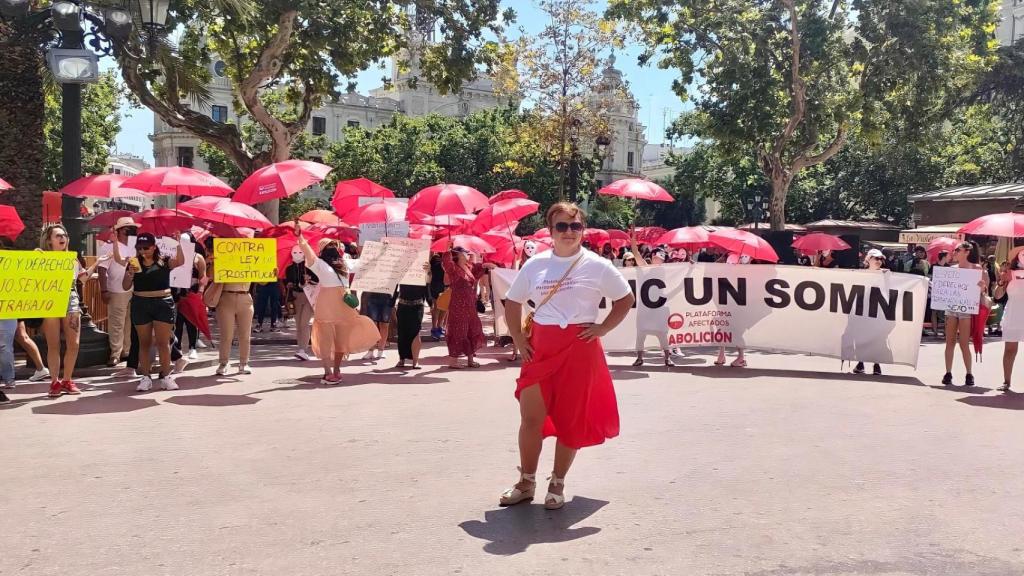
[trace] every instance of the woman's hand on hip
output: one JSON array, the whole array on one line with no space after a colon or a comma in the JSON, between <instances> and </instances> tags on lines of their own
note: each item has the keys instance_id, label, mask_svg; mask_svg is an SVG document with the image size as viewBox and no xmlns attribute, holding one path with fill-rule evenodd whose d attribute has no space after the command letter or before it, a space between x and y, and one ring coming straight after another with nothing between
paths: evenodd
<instances>
[{"instance_id":1,"label":"woman's hand on hip","mask_svg":"<svg viewBox=\"0 0 1024 576\"><path fill-rule=\"evenodd\" d=\"M578 338L587 342L593 341L595 339L600 338L607 334L609 330L602 324L598 323L594 324L584 324L584 329L579 333Z\"/></svg>"}]
</instances>

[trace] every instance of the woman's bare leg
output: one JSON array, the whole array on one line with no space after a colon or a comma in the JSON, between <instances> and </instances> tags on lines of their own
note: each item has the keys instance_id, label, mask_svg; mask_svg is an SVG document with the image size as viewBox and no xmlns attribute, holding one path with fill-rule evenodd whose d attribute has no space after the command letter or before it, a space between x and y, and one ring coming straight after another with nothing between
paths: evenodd
<instances>
[{"instance_id":1,"label":"woman's bare leg","mask_svg":"<svg viewBox=\"0 0 1024 576\"><path fill-rule=\"evenodd\" d=\"M173 329L173 324L155 321L152 323L153 329L153 336L158 353L160 365L160 377L162 378L170 374L171 366L171 340Z\"/></svg>"},{"instance_id":2,"label":"woman's bare leg","mask_svg":"<svg viewBox=\"0 0 1024 576\"><path fill-rule=\"evenodd\" d=\"M62 319L62 325L64 333L65 345L64 363L63 370L63 380L72 380L74 371L77 361L80 344L80 323L81 313L75 312Z\"/></svg>"},{"instance_id":3,"label":"woman's bare leg","mask_svg":"<svg viewBox=\"0 0 1024 576\"><path fill-rule=\"evenodd\" d=\"M136 330L138 335L139 341L138 371L141 376L146 377L151 377L151 373L153 337L153 323L146 323L148 324L136 325Z\"/></svg>"},{"instance_id":4,"label":"woman's bare leg","mask_svg":"<svg viewBox=\"0 0 1024 576\"><path fill-rule=\"evenodd\" d=\"M539 384L521 390L519 401L520 405L521 422L518 435L518 441L520 453L520 465L524 474L534 474L537 470L543 442L543 426L547 415Z\"/></svg>"},{"instance_id":5,"label":"woman's bare leg","mask_svg":"<svg viewBox=\"0 0 1024 576\"><path fill-rule=\"evenodd\" d=\"M17 330L15 334L15 341L22 347L29 359L34 365L37 371L42 370L44 366L40 352L34 341L28 337L26 328L23 321L18 321Z\"/></svg>"},{"instance_id":6,"label":"woman's bare leg","mask_svg":"<svg viewBox=\"0 0 1024 576\"><path fill-rule=\"evenodd\" d=\"M1004 384L1008 385L1011 383L1011 379L1014 362L1018 352L1019 344L1018 342L1005 342L1004 345L1003 364L1004 380Z\"/></svg>"},{"instance_id":7,"label":"woman's bare leg","mask_svg":"<svg viewBox=\"0 0 1024 576\"><path fill-rule=\"evenodd\" d=\"M63 319L59 318L47 318L43 320L42 327L47 346L47 365L50 371L52 383L60 380L61 355L60 352L60 331Z\"/></svg>"},{"instance_id":8,"label":"woman's bare leg","mask_svg":"<svg viewBox=\"0 0 1024 576\"><path fill-rule=\"evenodd\" d=\"M972 374L972 358L969 344L971 333L971 318L959 319L959 327L958 342L962 355L967 374Z\"/></svg>"},{"instance_id":9,"label":"woman's bare leg","mask_svg":"<svg viewBox=\"0 0 1024 576\"><path fill-rule=\"evenodd\" d=\"M944 356L946 373L951 373L954 353L954 349L956 345L958 325L958 319L947 315L945 326L945 347Z\"/></svg>"}]
</instances>

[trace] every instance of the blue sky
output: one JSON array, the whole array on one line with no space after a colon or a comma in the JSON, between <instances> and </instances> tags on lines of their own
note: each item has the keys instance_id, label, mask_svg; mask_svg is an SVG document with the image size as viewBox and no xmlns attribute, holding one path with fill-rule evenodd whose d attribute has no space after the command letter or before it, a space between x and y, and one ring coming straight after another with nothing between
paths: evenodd
<instances>
[{"instance_id":1,"label":"blue sky","mask_svg":"<svg viewBox=\"0 0 1024 576\"><path fill-rule=\"evenodd\" d=\"M641 67L637 65L637 57L641 51L638 47L628 47L624 52L617 54L616 67L621 70L640 106L638 115L641 123L647 125L647 138L650 143L661 143L663 139L665 125L683 110L683 104L671 89L672 80L677 76L673 70L661 70L653 66ZM153 113L147 109L135 110L124 108L122 112L122 129L117 139L116 147L118 152L130 153L142 157L152 164L152 145L148 138L153 128ZM518 20L514 28L524 27L527 32L539 32L545 25L545 16L531 2L502 0L502 5L514 7L518 15ZM365 93L380 85L380 78L384 75L381 70L374 67L360 74L357 78L359 93ZM598 2L594 8L603 9L605 2ZM108 68L112 63L105 58L104 63Z\"/></svg>"}]
</instances>

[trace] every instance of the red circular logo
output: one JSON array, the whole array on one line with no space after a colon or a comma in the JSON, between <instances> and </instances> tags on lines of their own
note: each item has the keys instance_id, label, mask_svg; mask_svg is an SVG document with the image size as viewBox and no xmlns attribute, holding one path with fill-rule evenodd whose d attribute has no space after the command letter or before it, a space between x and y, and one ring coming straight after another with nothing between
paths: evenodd
<instances>
[{"instance_id":1,"label":"red circular logo","mask_svg":"<svg viewBox=\"0 0 1024 576\"><path fill-rule=\"evenodd\" d=\"M683 316L680 314L672 314L668 319L668 326L673 329L679 329L683 327L685 322Z\"/></svg>"}]
</instances>

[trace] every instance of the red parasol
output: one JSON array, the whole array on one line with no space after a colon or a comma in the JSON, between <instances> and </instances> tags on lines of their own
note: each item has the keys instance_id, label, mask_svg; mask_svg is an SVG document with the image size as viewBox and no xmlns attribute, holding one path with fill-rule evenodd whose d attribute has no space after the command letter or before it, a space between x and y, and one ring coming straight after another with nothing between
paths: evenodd
<instances>
[{"instance_id":1,"label":"red parasol","mask_svg":"<svg viewBox=\"0 0 1024 576\"><path fill-rule=\"evenodd\" d=\"M359 207L359 198L363 197L376 198L395 198L393 191L366 178L339 181L335 188L335 193L332 199L332 206L338 215L343 216L352 210Z\"/></svg>"},{"instance_id":2,"label":"red parasol","mask_svg":"<svg viewBox=\"0 0 1024 576\"><path fill-rule=\"evenodd\" d=\"M198 197L178 205L179 209L183 210L197 218L213 222L217 222L238 228L250 228L258 230L268 228L274 225L260 212L251 206L230 200L226 198L204 197Z\"/></svg>"},{"instance_id":3,"label":"red parasol","mask_svg":"<svg viewBox=\"0 0 1024 576\"><path fill-rule=\"evenodd\" d=\"M550 238L551 236L549 228L545 227L538 230L529 238L534 239Z\"/></svg>"},{"instance_id":4,"label":"red parasol","mask_svg":"<svg viewBox=\"0 0 1024 576\"><path fill-rule=\"evenodd\" d=\"M668 231L663 228L654 226L635 228L635 233L638 244L657 244L659 239Z\"/></svg>"},{"instance_id":5,"label":"red parasol","mask_svg":"<svg viewBox=\"0 0 1024 576\"><path fill-rule=\"evenodd\" d=\"M138 213L125 210L115 210L98 214L89 221L89 225L92 227L111 227L115 225L118 219L128 216L135 218L138 216Z\"/></svg>"},{"instance_id":6,"label":"red parasol","mask_svg":"<svg viewBox=\"0 0 1024 576\"><path fill-rule=\"evenodd\" d=\"M791 246L801 251L814 253L827 250L838 251L850 249L850 245L837 236L819 232L813 232L796 239Z\"/></svg>"},{"instance_id":7,"label":"red parasol","mask_svg":"<svg viewBox=\"0 0 1024 576\"><path fill-rule=\"evenodd\" d=\"M618 180L600 189L598 194L622 197L640 200L672 202L674 201L673 197L663 188L657 184L648 180L636 178L628 178L626 179Z\"/></svg>"},{"instance_id":8,"label":"red parasol","mask_svg":"<svg viewBox=\"0 0 1024 576\"><path fill-rule=\"evenodd\" d=\"M72 197L109 199L136 196L147 196L151 194L138 190L123 187L122 184L130 178L126 175L110 174L101 174L77 179L60 190L61 194Z\"/></svg>"},{"instance_id":9,"label":"red parasol","mask_svg":"<svg viewBox=\"0 0 1024 576\"><path fill-rule=\"evenodd\" d=\"M305 213L298 218L299 221L315 224L337 225L341 223L340 217L332 211L320 209L315 209Z\"/></svg>"},{"instance_id":10,"label":"red parasol","mask_svg":"<svg viewBox=\"0 0 1024 576\"><path fill-rule=\"evenodd\" d=\"M0 236L10 239L13 243L26 227L25 226L14 207L6 205L0 205Z\"/></svg>"},{"instance_id":11,"label":"red parasol","mask_svg":"<svg viewBox=\"0 0 1024 576\"><path fill-rule=\"evenodd\" d=\"M237 202L253 205L275 199L284 198L322 181L333 168L320 163L306 160L288 160L269 165L257 170L242 182L232 199Z\"/></svg>"},{"instance_id":12,"label":"red parasol","mask_svg":"<svg viewBox=\"0 0 1024 576\"><path fill-rule=\"evenodd\" d=\"M237 229L229 225L217 222L205 221L196 222L190 231L198 239L197 231L201 231L204 237L211 235L222 238L238 238L242 236Z\"/></svg>"},{"instance_id":13,"label":"red parasol","mask_svg":"<svg viewBox=\"0 0 1024 576\"><path fill-rule=\"evenodd\" d=\"M13 186L4 180L0 178L0 191L6 190L13 189Z\"/></svg>"},{"instance_id":14,"label":"red parasol","mask_svg":"<svg viewBox=\"0 0 1024 576\"><path fill-rule=\"evenodd\" d=\"M992 214L976 218L959 229L957 234L966 234L996 236L1013 238L1024 237L1024 213L1006 213Z\"/></svg>"},{"instance_id":15,"label":"red parasol","mask_svg":"<svg viewBox=\"0 0 1024 576\"><path fill-rule=\"evenodd\" d=\"M486 196L472 187L455 184L439 184L425 188L412 197L409 203L409 210L427 215L470 214L486 208L489 204Z\"/></svg>"},{"instance_id":16,"label":"red parasol","mask_svg":"<svg viewBox=\"0 0 1024 576\"><path fill-rule=\"evenodd\" d=\"M483 232L501 226L512 228L511 224L536 213L539 208L539 203L523 198L508 198L491 204L478 214L471 229L475 232Z\"/></svg>"},{"instance_id":17,"label":"red parasol","mask_svg":"<svg viewBox=\"0 0 1024 576\"><path fill-rule=\"evenodd\" d=\"M530 197L525 192L515 189L509 189L495 194L488 199L488 202L493 205L494 204L501 201L511 199L527 199Z\"/></svg>"},{"instance_id":18,"label":"red parasol","mask_svg":"<svg viewBox=\"0 0 1024 576\"><path fill-rule=\"evenodd\" d=\"M279 278L284 278L287 267L293 263L291 256L291 251L297 244L297 238L294 234L294 229L291 235L284 235L277 238L276 246ZM319 241L323 237L319 232L303 232L303 236L311 246L316 247Z\"/></svg>"},{"instance_id":19,"label":"red parasol","mask_svg":"<svg viewBox=\"0 0 1024 576\"><path fill-rule=\"evenodd\" d=\"M405 221L408 207L406 203L402 202L385 200L380 202L362 206L348 212L342 217L342 221L348 224L354 225L376 223L391 223Z\"/></svg>"},{"instance_id":20,"label":"red parasol","mask_svg":"<svg viewBox=\"0 0 1024 576\"><path fill-rule=\"evenodd\" d=\"M449 241L455 246L463 248L470 252L481 254L493 253L495 249L490 243L476 236L466 235L454 235L456 236L442 238L434 242L431 246L431 252L443 252L448 251Z\"/></svg>"},{"instance_id":21,"label":"red parasol","mask_svg":"<svg viewBox=\"0 0 1024 576\"><path fill-rule=\"evenodd\" d=\"M151 194L173 194L193 197L204 196L211 196L224 197L230 195L233 191L230 186L208 173L185 167L161 167L148 169L130 178L122 183L122 187L137 190Z\"/></svg>"},{"instance_id":22,"label":"red parasol","mask_svg":"<svg viewBox=\"0 0 1024 576\"><path fill-rule=\"evenodd\" d=\"M433 239L437 229L433 226L425 224L410 224L409 237L415 239Z\"/></svg>"},{"instance_id":23,"label":"red parasol","mask_svg":"<svg viewBox=\"0 0 1024 576\"><path fill-rule=\"evenodd\" d=\"M609 242L610 236L608 232L602 229L588 228L584 232L583 237L583 241L587 242L592 248L600 249L605 244Z\"/></svg>"},{"instance_id":24,"label":"red parasol","mask_svg":"<svg viewBox=\"0 0 1024 576\"><path fill-rule=\"evenodd\" d=\"M623 247L628 246L631 244L630 238L628 233L622 230L615 229L607 230L609 237L609 243L613 248L617 250Z\"/></svg>"},{"instance_id":25,"label":"red parasol","mask_svg":"<svg viewBox=\"0 0 1024 576\"><path fill-rule=\"evenodd\" d=\"M954 238L946 237L940 237L931 240L927 246L927 256L930 263L933 264L937 263L939 252L946 251L951 254L962 241Z\"/></svg>"},{"instance_id":26,"label":"red parasol","mask_svg":"<svg viewBox=\"0 0 1024 576\"><path fill-rule=\"evenodd\" d=\"M343 224L339 226L314 225L310 228L310 232L320 234L321 236L341 241L347 243L354 243L358 241L359 235L359 229L347 226Z\"/></svg>"},{"instance_id":27,"label":"red parasol","mask_svg":"<svg viewBox=\"0 0 1024 576\"><path fill-rule=\"evenodd\" d=\"M774 249L762 238L749 232L733 229L724 229L709 233L709 242L739 256L746 255L753 259L771 262L777 262L779 258Z\"/></svg>"},{"instance_id":28,"label":"red parasol","mask_svg":"<svg viewBox=\"0 0 1024 576\"><path fill-rule=\"evenodd\" d=\"M660 245L663 244L672 247L681 247L690 251L710 245L709 232L703 227L697 226L679 228L666 232L656 239L655 243Z\"/></svg>"},{"instance_id":29,"label":"red parasol","mask_svg":"<svg viewBox=\"0 0 1024 576\"><path fill-rule=\"evenodd\" d=\"M433 216L417 213L408 213L409 221L413 223L430 225L435 227L454 228L458 228L466 226L471 226L475 221L477 216L470 214L449 214L438 216Z\"/></svg>"},{"instance_id":30,"label":"red parasol","mask_svg":"<svg viewBox=\"0 0 1024 576\"><path fill-rule=\"evenodd\" d=\"M168 236L176 236L182 232L191 230L192 226L196 224L196 219L191 216L164 207L140 212L135 218L140 224L139 229L143 232L151 232L155 237Z\"/></svg>"}]
</instances>

